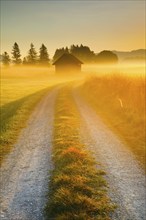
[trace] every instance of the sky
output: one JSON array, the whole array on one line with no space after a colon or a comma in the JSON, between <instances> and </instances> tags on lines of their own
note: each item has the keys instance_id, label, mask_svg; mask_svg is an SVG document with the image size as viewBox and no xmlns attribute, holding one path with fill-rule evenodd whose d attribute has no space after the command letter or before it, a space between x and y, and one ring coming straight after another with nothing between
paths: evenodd
<instances>
[{"instance_id":1,"label":"sky","mask_svg":"<svg viewBox=\"0 0 146 220\"><path fill-rule=\"evenodd\" d=\"M26 56L30 47L30 43L33 43L38 52L42 42L47 46L50 57L52 57L56 49L62 47L69 46L72 44L81 44L89 46L93 51L97 53L103 50L111 50L128 51L141 48L145 48L145 39L146 35L145 24L145 18L146 14L145 9L145 0L93 0L68 0L64 1L60 0L47 1L39 0L1 0L1 53L5 51L11 53L14 42L17 42L20 48L22 56Z\"/></svg>"}]
</instances>

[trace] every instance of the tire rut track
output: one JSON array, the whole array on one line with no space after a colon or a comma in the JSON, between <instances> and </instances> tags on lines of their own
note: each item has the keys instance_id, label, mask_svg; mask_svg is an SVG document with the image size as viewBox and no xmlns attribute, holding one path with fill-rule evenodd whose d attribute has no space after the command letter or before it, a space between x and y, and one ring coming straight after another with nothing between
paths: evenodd
<instances>
[{"instance_id":1,"label":"tire rut track","mask_svg":"<svg viewBox=\"0 0 146 220\"><path fill-rule=\"evenodd\" d=\"M133 155L121 141L102 121L97 115L95 111L79 96L78 92L74 88L73 95L76 103L82 118L83 122L81 126L81 138L82 140L92 152L94 156L104 169L107 173L106 178L109 185L109 195L113 201L118 205L116 212L112 215L112 219L125 220L146 220L146 212L145 207L146 203L145 192L146 188L144 171L141 168Z\"/></svg>"},{"instance_id":2,"label":"tire rut track","mask_svg":"<svg viewBox=\"0 0 146 220\"><path fill-rule=\"evenodd\" d=\"M47 200L46 196L48 192L49 170L52 170L51 159L52 137L54 114L54 105L55 101L58 91L57 87L41 100L30 117L26 128L23 129L17 142L13 150L8 156L4 162L1 168L1 176L0 180L1 190L1 220L44 220L43 210Z\"/></svg>"}]
</instances>

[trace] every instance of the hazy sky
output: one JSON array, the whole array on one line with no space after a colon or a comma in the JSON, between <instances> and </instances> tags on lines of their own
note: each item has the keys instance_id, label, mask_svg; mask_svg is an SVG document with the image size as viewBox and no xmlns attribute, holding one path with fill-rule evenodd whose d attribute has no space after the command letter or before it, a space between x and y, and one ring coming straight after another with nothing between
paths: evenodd
<instances>
[{"instance_id":1,"label":"hazy sky","mask_svg":"<svg viewBox=\"0 0 146 220\"><path fill-rule=\"evenodd\" d=\"M57 48L65 46L69 46L72 44L80 44L87 45L96 52L106 49L113 50L131 50L145 47L145 0L100 0L79 0L68 0L64 1L60 0L47 1L39 0L18 0L1 0L1 44L2 52L4 51L11 52L14 41L19 44L23 56L26 55L30 47L30 43L33 42L38 52L39 47L43 43L47 46L49 54L52 56Z\"/></svg>"}]
</instances>

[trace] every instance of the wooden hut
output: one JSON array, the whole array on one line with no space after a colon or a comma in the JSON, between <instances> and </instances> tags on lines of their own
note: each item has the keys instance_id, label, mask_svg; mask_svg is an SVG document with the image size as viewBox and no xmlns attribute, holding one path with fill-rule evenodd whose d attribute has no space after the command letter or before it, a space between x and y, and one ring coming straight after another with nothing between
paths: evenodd
<instances>
[{"instance_id":1,"label":"wooden hut","mask_svg":"<svg viewBox=\"0 0 146 220\"><path fill-rule=\"evenodd\" d=\"M64 53L63 55L56 60L53 64L54 66L55 64L55 69L56 73L61 73L65 74L70 73L77 73L81 72L81 64L83 64L80 60L73 55L68 53Z\"/></svg>"}]
</instances>

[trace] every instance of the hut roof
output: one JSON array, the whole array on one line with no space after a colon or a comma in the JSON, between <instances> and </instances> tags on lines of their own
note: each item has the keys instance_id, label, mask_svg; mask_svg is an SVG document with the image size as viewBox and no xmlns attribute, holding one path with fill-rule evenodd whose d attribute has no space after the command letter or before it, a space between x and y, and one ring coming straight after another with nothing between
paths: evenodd
<instances>
[{"instance_id":1,"label":"hut roof","mask_svg":"<svg viewBox=\"0 0 146 220\"><path fill-rule=\"evenodd\" d=\"M69 62L79 64L83 64L80 60L73 55L68 53L65 53L57 59L53 64L54 65L62 63L71 63Z\"/></svg>"}]
</instances>

